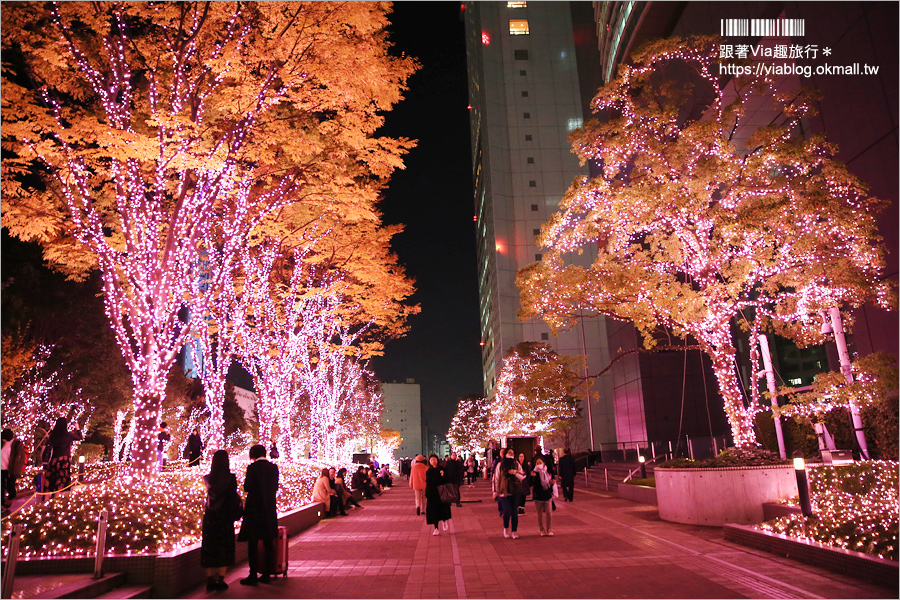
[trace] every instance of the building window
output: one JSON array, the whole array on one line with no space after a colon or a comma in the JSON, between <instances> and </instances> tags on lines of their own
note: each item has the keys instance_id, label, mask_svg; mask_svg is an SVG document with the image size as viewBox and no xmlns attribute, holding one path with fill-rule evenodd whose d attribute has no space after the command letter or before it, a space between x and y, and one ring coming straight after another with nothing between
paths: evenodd
<instances>
[{"instance_id":1,"label":"building window","mask_svg":"<svg viewBox=\"0 0 900 600\"><path fill-rule=\"evenodd\" d=\"M533 229L533 235L538 236L536 235L540 235L540 229ZM535 206L537 205L532 205Z\"/></svg>"},{"instance_id":2,"label":"building window","mask_svg":"<svg viewBox=\"0 0 900 600\"><path fill-rule=\"evenodd\" d=\"M509 33L512 35L529 35L529 25L527 19L509 19Z\"/></svg>"},{"instance_id":3,"label":"building window","mask_svg":"<svg viewBox=\"0 0 900 600\"><path fill-rule=\"evenodd\" d=\"M526 134L525 137L525 141L532 141L533 137L532 138L532 134Z\"/></svg>"},{"instance_id":4,"label":"building window","mask_svg":"<svg viewBox=\"0 0 900 600\"><path fill-rule=\"evenodd\" d=\"M571 132L583 126L583 118L572 118L567 120L567 128L569 132Z\"/></svg>"},{"instance_id":5,"label":"building window","mask_svg":"<svg viewBox=\"0 0 900 600\"><path fill-rule=\"evenodd\" d=\"M530 119L530 113L528 112L524 112L523 114L523 118L526 119Z\"/></svg>"},{"instance_id":6,"label":"building window","mask_svg":"<svg viewBox=\"0 0 900 600\"><path fill-rule=\"evenodd\" d=\"M520 70L519 73L520 76L526 76L526 70Z\"/></svg>"},{"instance_id":7,"label":"building window","mask_svg":"<svg viewBox=\"0 0 900 600\"><path fill-rule=\"evenodd\" d=\"M517 0L519 1L512 0L508 0L507 3L507 8L526 8L527 4L526 0Z\"/></svg>"},{"instance_id":8,"label":"building window","mask_svg":"<svg viewBox=\"0 0 900 600\"><path fill-rule=\"evenodd\" d=\"M521 97L527 97L529 96L529 92L527 91L522 91L521 93Z\"/></svg>"},{"instance_id":9,"label":"building window","mask_svg":"<svg viewBox=\"0 0 900 600\"><path fill-rule=\"evenodd\" d=\"M527 164L535 164L534 157L527 157Z\"/></svg>"},{"instance_id":10,"label":"building window","mask_svg":"<svg viewBox=\"0 0 900 600\"><path fill-rule=\"evenodd\" d=\"M535 261L541 261L542 257L542 254L535 254Z\"/></svg>"},{"instance_id":11,"label":"building window","mask_svg":"<svg viewBox=\"0 0 900 600\"><path fill-rule=\"evenodd\" d=\"M514 50L514 60L528 60L528 49L521 49L519 50ZM524 71L520 71L520 74L524 75Z\"/></svg>"},{"instance_id":12,"label":"building window","mask_svg":"<svg viewBox=\"0 0 900 600\"><path fill-rule=\"evenodd\" d=\"M549 334L547 333L541 333L541 340L545 340L543 341L549 340Z\"/></svg>"},{"instance_id":13,"label":"building window","mask_svg":"<svg viewBox=\"0 0 900 600\"><path fill-rule=\"evenodd\" d=\"M531 207L531 211L535 211L534 212L538 211L538 205L536 204L532 204Z\"/></svg>"},{"instance_id":14,"label":"building window","mask_svg":"<svg viewBox=\"0 0 900 600\"><path fill-rule=\"evenodd\" d=\"M534 180L530 180L529 182L529 186L530 188L534 188L537 187L536 181Z\"/></svg>"}]
</instances>

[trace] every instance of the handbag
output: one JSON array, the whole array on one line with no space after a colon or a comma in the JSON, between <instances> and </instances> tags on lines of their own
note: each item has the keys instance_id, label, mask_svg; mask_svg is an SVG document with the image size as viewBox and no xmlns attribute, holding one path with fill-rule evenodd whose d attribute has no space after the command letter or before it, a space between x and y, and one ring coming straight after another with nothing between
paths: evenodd
<instances>
[{"instance_id":1,"label":"handbag","mask_svg":"<svg viewBox=\"0 0 900 600\"><path fill-rule=\"evenodd\" d=\"M552 497L557 498L555 497L559 497L559 494L558 487L557 483L553 483L552 488Z\"/></svg>"},{"instance_id":2,"label":"handbag","mask_svg":"<svg viewBox=\"0 0 900 600\"><path fill-rule=\"evenodd\" d=\"M460 502L460 496L458 487L455 484L448 483L438 485L438 490L441 502L451 504Z\"/></svg>"},{"instance_id":3,"label":"handbag","mask_svg":"<svg viewBox=\"0 0 900 600\"><path fill-rule=\"evenodd\" d=\"M520 495L524 493L523 486L522 482L515 475L507 477L507 494L511 496Z\"/></svg>"}]
</instances>

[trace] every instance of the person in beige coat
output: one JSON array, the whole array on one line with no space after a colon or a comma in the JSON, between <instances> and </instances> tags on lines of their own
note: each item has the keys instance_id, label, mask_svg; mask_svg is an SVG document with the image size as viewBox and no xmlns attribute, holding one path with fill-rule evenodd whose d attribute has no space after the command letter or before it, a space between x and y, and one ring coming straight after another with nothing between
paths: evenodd
<instances>
[{"instance_id":1,"label":"person in beige coat","mask_svg":"<svg viewBox=\"0 0 900 600\"><path fill-rule=\"evenodd\" d=\"M315 483L313 488L312 499L313 502L321 502L325 504L325 512L326 514L330 511L331 496L336 495L336 491L332 489L330 484L329 469L323 468L320 476Z\"/></svg>"},{"instance_id":2,"label":"person in beige coat","mask_svg":"<svg viewBox=\"0 0 900 600\"><path fill-rule=\"evenodd\" d=\"M424 455L418 454L411 468L410 480L410 485L414 491L415 495L416 509L417 516L423 514L426 508L426 497L425 493L426 485L426 475L428 468Z\"/></svg>"}]
</instances>

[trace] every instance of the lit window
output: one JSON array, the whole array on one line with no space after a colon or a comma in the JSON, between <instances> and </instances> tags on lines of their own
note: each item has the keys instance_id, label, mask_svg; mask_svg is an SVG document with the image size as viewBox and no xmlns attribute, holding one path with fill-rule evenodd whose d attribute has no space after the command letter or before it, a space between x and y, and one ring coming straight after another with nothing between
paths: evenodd
<instances>
[{"instance_id":1,"label":"lit window","mask_svg":"<svg viewBox=\"0 0 900 600\"><path fill-rule=\"evenodd\" d=\"M515 0L508 0L507 3L507 8L526 8L527 4L526 0L513 1Z\"/></svg>"},{"instance_id":2,"label":"lit window","mask_svg":"<svg viewBox=\"0 0 900 600\"><path fill-rule=\"evenodd\" d=\"M482 35L482 41L483 45L489 45L490 43L490 38L487 32L483 32Z\"/></svg>"},{"instance_id":3,"label":"lit window","mask_svg":"<svg viewBox=\"0 0 900 600\"><path fill-rule=\"evenodd\" d=\"M509 31L511 35L525 35L529 34L529 25L527 19L509 19Z\"/></svg>"},{"instance_id":4,"label":"lit window","mask_svg":"<svg viewBox=\"0 0 900 600\"><path fill-rule=\"evenodd\" d=\"M567 128L569 132L575 131L583 126L583 118L570 118L567 122Z\"/></svg>"}]
</instances>

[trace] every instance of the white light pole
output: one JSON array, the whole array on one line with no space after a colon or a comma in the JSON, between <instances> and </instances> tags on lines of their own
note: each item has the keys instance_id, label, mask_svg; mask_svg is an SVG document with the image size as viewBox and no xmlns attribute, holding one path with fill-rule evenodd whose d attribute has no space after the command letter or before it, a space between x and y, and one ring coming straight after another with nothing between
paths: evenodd
<instances>
[{"instance_id":1,"label":"white light pole","mask_svg":"<svg viewBox=\"0 0 900 600\"><path fill-rule=\"evenodd\" d=\"M820 311L824 321L822 329L822 334L833 333L838 352L841 370L848 383L853 383L853 378L851 364L839 308L833 307L826 311ZM861 419L859 409L851 396L848 400L852 423L863 460L868 460L869 456ZM828 322L830 316L830 327Z\"/></svg>"},{"instance_id":2,"label":"white light pole","mask_svg":"<svg viewBox=\"0 0 900 600\"><path fill-rule=\"evenodd\" d=\"M761 350L762 359L763 359L764 370L758 373L757 376L765 375L768 389L771 397L771 403L773 407L778 407L777 391L770 351L766 335L760 333L758 340ZM773 418L774 422L779 454L782 459L786 459L786 453L780 415L773 409Z\"/></svg>"}]
</instances>

